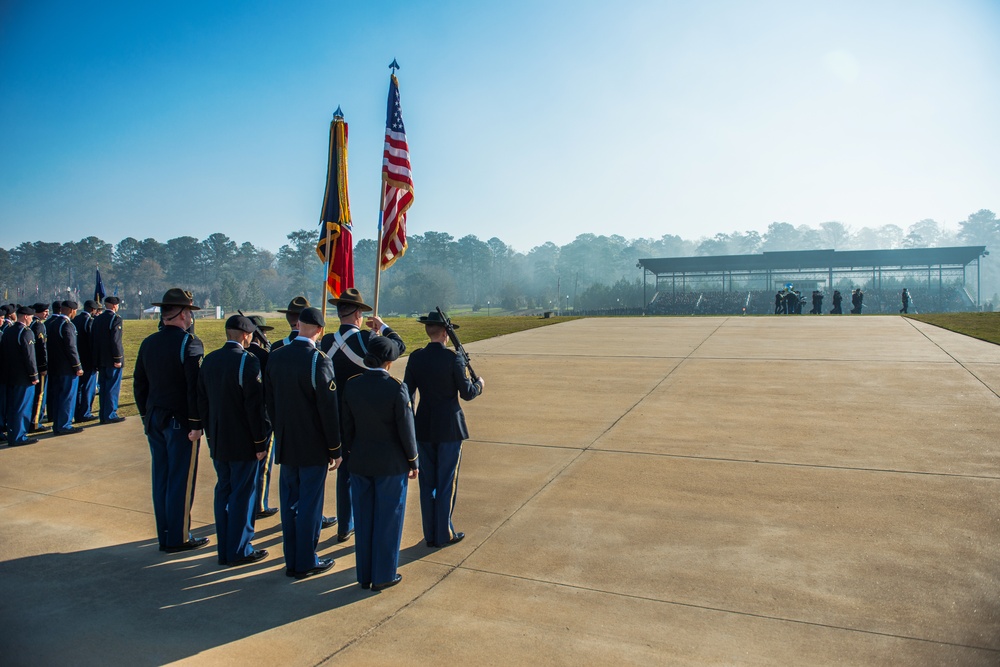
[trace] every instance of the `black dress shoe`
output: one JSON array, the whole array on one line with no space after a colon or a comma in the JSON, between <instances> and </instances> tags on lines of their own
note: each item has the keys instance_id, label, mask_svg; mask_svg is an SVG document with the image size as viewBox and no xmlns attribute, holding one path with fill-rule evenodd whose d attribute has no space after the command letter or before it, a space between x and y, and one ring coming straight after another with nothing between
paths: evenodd
<instances>
[{"instance_id":1,"label":"black dress shoe","mask_svg":"<svg viewBox=\"0 0 1000 667\"><path fill-rule=\"evenodd\" d=\"M338 519L335 517L329 517L323 516L321 523L321 529L325 529L333 526L337 524Z\"/></svg>"},{"instance_id":2,"label":"black dress shoe","mask_svg":"<svg viewBox=\"0 0 1000 667\"><path fill-rule=\"evenodd\" d=\"M347 541L354 534L355 530L349 530L346 534L342 533L338 533L337 537L337 541L340 543Z\"/></svg>"},{"instance_id":3,"label":"black dress shoe","mask_svg":"<svg viewBox=\"0 0 1000 667\"><path fill-rule=\"evenodd\" d=\"M123 422L126 420L126 417L116 417L105 420L101 420L100 424L113 424Z\"/></svg>"},{"instance_id":4,"label":"black dress shoe","mask_svg":"<svg viewBox=\"0 0 1000 667\"><path fill-rule=\"evenodd\" d=\"M40 425L36 425L29 428L28 433L38 433L48 431L52 427Z\"/></svg>"},{"instance_id":5,"label":"black dress shoe","mask_svg":"<svg viewBox=\"0 0 1000 667\"><path fill-rule=\"evenodd\" d=\"M273 516L279 512L279 508L268 508L263 510L256 513L255 518L259 519L268 518Z\"/></svg>"},{"instance_id":6,"label":"black dress shoe","mask_svg":"<svg viewBox=\"0 0 1000 667\"><path fill-rule=\"evenodd\" d=\"M301 580L327 571L333 567L334 563L334 559L330 558L319 559L317 566L304 572L295 572L293 576L297 579Z\"/></svg>"},{"instance_id":7,"label":"black dress shoe","mask_svg":"<svg viewBox=\"0 0 1000 667\"><path fill-rule=\"evenodd\" d=\"M100 418L97 416L92 415L90 416L82 417L73 421L77 423L85 423L97 420Z\"/></svg>"},{"instance_id":8,"label":"black dress shoe","mask_svg":"<svg viewBox=\"0 0 1000 667\"><path fill-rule=\"evenodd\" d=\"M255 550L250 554L227 564L230 566L237 566L255 563L262 560L268 556L268 551L263 549L259 550Z\"/></svg>"},{"instance_id":9,"label":"black dress shoe","mask_svg":"<svg viewBox=\"0 0 1000 667\"><path fill-rule=\"evenodd\" d=\"M371 583L361 583L360 585L363 590L368 590L372 587Z\"/></svg>"},{"instance_id":10,"label":"black dress shoe","mask_svg":"<svg viewBox=\"0 0 1000 667\"><path fill-rule=\"evenodd\" d=\"M26 438L26 439L16 442L10 444L11 447L29 445L34 444L38 442L38 438Z\"/></svg>"},{"instance_id":11,"label":"black dress shoe","mask_svg":"<svg viewBox=\"0 0 1000 667\"><path fill-rule=\"evenodd\" d=\"M381 584L371 584L371 591L380 591L392 587L396 585L401 582L402 576L398 573L393 580L389 582Z\"/></svg>"},{"instance_id":12,"label":"black dress shoe","mask_svg":"<svg viewBox=\"0 0 1000 667\"><path fill-rule=\"evenodd\" d=\"M442 546L447 546L455 544L463 540L465 536L465 532L459 532L454 535L454 537Z\"/></svg>"},{"instance_id":13,"label":"black dress shoe","mask_svg":"<svg viewBox=\"0 0 1000 667\"><path fill-rule=\"evenodd\" d=\"M209 538L193 538L180 545L172 547L167 546L164 550L168 553L176 553L198 549L207 546L209 542Z\"/></svg>"},{"instance_id":14,"label":"black dress shoe","mask_svg":"<svg viewBox=\"0 0 1000 667\"><path fill-rule=\"evenodd\" d=\"M71 427L70 429L58 430L53 430L53 435L64 435L77 434L83 432L83 429L79 427Z\"/></svg>"}]
</instances>

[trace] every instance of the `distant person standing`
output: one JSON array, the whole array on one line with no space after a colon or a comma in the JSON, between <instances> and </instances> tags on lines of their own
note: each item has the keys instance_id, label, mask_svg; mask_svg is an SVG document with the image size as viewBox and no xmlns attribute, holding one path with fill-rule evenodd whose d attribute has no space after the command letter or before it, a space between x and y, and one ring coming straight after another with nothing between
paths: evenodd
<instances>
[{"instance_id":1,"label":"distant person standing","mask_svg":"<svg viewBox=\"0 0 1000 667\"><path fill-rule=\"evenodd\" d=\"M187 331L193 322L193 311L201 309L193 304L193 294L178 288L170 288L160 301L152 304L161 308L162 328L147 337L140 345L134 371L134 393L136 405L142 418L150 448L152 461L152 494L159 550L173 553L201 548L209 543L208 538L194 538L190 531L190 509L194 496L199 446L203 428L197 399L199 371L204 349L201 339Z\"/></svg>"},{"instance_id":2,"label":"distant person standing","mask_svg":"<svg viewBox=\"0 0 1000 667\"><path fill-rule=\"evenodd\" d=\"M35 337L35 351L36 361L39 377L39 382L33 386L33 397L29 433L38 433L48 430L48 427L42 425L44 399L48 368L47 357L47 347L45 322L49 313L49 305L39 302L32 306L35 314L29 326Z\"/></svg>"},{"instance_id":3,"label":"distant person standing","mask_svg":"<svg viewBox=\"0 0 1000 667\"><path fill-rule=\"evenodd\" d=\"M903 288L901 295L901 299L902 307L900 310L901 313L907 314L910 301L910 296L908 292L907 288Z\"/></svg>"},{"instance_id":4,"label":"distant person standing","mask_svg":"<svg viewBox=\"0 0 1000 667\"><path fill-rule=\"evenodd\" d=\"M117 314L120 304L119 297L109 296L104 299L105 310L94 319L91 329L91 339L95 365L97 366L99 393L99 418L101 424L110 424L123 422L127 418L117 415L123 369L124 358L123 339L123 319Z\"/></svg>"},{"instance_id":5,"label":"distant person standing","mask_svg":"<svg viewBox=\"0 0 1000 667\"><path fill-rule=\"evenodd\" d=\"M833 307L830 313L833 314L842 314L842 302L843 298L839 290L834 290L832 298Z\"/></svg>"},{"instance_id":6,"label":"distant person standing","mask_svg":"<svg viewBox=\"0 0 1000 667\"><path fill-rule=\"evenodd\" d=\"M267 550L253 548L254 525L259 462L265 458L270 434L264 410L264 396L259 362L255 356L246 351L255 329L254 324L245 316L235 315L227 320L225 326L227 340L223 347L207 355L202 364L198 382L198 406L217 476L214 504L219 564L233 566L254 563L267 557Z\"/></svg>"},{"instance_id":7,"label":"distant person standing","mask_svg":"<svg viewBox=\"0 0 1000 667\"><path fill-rule=\"evenodd\" d=\"M457 492L458 476L463 440L469 437L464 415L458 399L471 400L483 393L484 378L472 382L464 358L445 347L448 340L446 323L438 312L432 312L418 320L423 325L430 341L425 347L415 351L409 357L403 380L412 399L419 394L415 417L415 426L420 462L419 486L423 532L427 547L441 547L460 542L466 534L454 530L452 518Z\"/></svg>"},{"instance_id":8,"label":"distant person standing","mask_svg":"<svg viewBox=\"0 0 1000 667\"><path fill-rule=\"evenodd\" d=\"M6 435L9 446L18 446L36 443L37 439L28 437L34 386L38 383L39 379L35 357L35 342L34 335L29 326L35 311L28 306L21 306L16 309L16 319L14 324L7 328L0 339L0 378L4 386Z\"/></svg>"},{"instance_id":9,"label":"distant person standing","mask_svg":"<svg viewBox=\"0 0 1000 667\"><path fill-rule=\"evenodd\" d=\"M80 423L92 421L99 418L92 414L92 407L96 392L97 384L97 366L94 356L91 336L94 316L97 314L99 307L96 301L88 300L84 302L84 308L72 319L77 331L77 344L83 373L79 378L74 422Z\"/></svg>"},{"instance_id":10,"label":"distant person standing","mask_svg":"<svg viewBox=\"0 0 1000 667\"><path fill-rule=\"evenodd\" d=\"M310 307L300 311L298 320L299 336L272 352L268 361L265 379L265 400L275 439L275 460L280 466L280 513L287 575L301 579L327 571L335 564L332 558L318 558L316 551L322 526L322 511L328 470L334 470L341 464L341 444L337 389L332 364L327 356L315 346L323 334L325 320L318 309Z\"/></svg>"},{"instance_id":11,"label":"distant person standing","mask_svg":"<svg viewBox=\"0 0 1000 667\"><path fill-rule=\"evenodd\" d=\"M356 525L356 558L357 580L363 589L381 590L396 585L402 579L397 570L406 501L408 480L418 477L418 457L411 402L406 386L388 373L391 365L399 356L399 347L386 337L376 336L369 341L365 358L366 372L352 376L342 388L342 421L345 447L350 447L351 455L344 463L351 468L350 480Z\"/></svg>"},{"instance_id":12,"label":"distant person standing","mask_svg":"<svg viewBox=\"0 0 1000 667\"><path fill-rule=\"evenodd\" d=\"M380 336L385 337L398 352L397 357L405 351L405 344L401 337L376 316L369 318L368 323L370 330L360 330L364 314L373 308L364 303L362 294L355 288L346 288L339 298L331 299L327 302L336 307L340 325L337 331L324 335L319 347L331 358L338 386L343 388L349 378L369 370L364 361L370 342ZM338 528L338 541L343 542L349 539L354 530L352 494L353 486L350 481L349 449L346 445L343 450L344 465L337 469L336 491ZM344 393L338 392L342 402Z\"/></svg>"},{"instance_id":13,"label":"distant person standing","mask_svg":"<svg viewBox=\"0 0 1000 667\"><path fill-rule=\"evenodd\" d=\"M82 432L81 428L73 426L78 390L78 380L83 374L77 343L77 330L71 319L76 314L78 303L68 300L61 302L59 313L52 316L46 324L48 355L49 393L52 399L52 412L53 432L57 435L74 434Z\"/></svg>"}]
</instances>

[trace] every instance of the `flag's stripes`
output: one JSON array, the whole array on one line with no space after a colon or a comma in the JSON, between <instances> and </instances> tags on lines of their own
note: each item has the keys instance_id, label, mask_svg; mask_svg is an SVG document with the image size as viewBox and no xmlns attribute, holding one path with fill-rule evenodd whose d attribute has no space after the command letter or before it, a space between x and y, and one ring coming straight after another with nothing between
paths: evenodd
<instances>
[{"instance_id":1,"label":"flag's stripes","mask_svg":"<svg viewBox=\"0 0 1000 667\"><path fill-rule=\"evenodd\" d=\"M413 201L413 183L407 139L402 118L397 78L392 74L388 98L382 174L383 186L382 225L382 243L380 249L380 268L386 269L405 253L407 246L405 225L407 212Z\"/></svg>"}]
</instances>

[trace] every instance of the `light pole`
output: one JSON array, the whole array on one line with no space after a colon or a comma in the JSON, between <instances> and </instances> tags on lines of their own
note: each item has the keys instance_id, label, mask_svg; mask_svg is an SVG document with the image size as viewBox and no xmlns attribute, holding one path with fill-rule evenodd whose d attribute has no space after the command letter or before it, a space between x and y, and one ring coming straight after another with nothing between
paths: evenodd
<instances>
[{"instance_id":1,"label":"light pole","mask_svg":"<svg viewBox=\"0 0 1000 667\"><path fill-rule=\"evenodd\" d=\"M491 302L488 300L487 304L488 308L488 318L490 315L490 310Z\"/></svg>"}]
</instances>

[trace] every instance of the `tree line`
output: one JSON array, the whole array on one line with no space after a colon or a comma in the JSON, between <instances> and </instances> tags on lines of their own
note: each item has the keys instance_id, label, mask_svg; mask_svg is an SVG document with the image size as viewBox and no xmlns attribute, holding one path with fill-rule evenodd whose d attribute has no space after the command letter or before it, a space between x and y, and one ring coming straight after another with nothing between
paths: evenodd
<instances>
[{"instance_id":1,"label":"tree line","mask_svg":"<svg viewBox=\"0 0 1000 667\"><path fill-rule=\"evenodd\" d=\"M854 230L839 222L825 222L815 228L775 221L762 233L755 231L720 233L690 241L669 233L657 238L627 239L619 235L582 234L563 246L548 242L520 253L496 236L484 241L472 234L457 239L446 233L432 231L409 236L406 255L381 275L380 310L385 313L425 313L437 306L470 305L474 310L495 308L507 311L620 308L642 306L642 275L638 259L675 256L749 254L767 251L825 249L880 249L982 245L1000 248L1000 222L992 211L983 209L972 214L953 231L928 218L904 228L894 225ZM7 302L50 301L59 298L89 299L94 289L95 267L100 269L106 292L123 298L125 316L135 316L172 285L192 290L200 306L272 312L298 293L319 302L324 272L315 250L319 229L293 230L277 253L215 233L202 240L187 235L167 240L125 238L113 244L92 236L76 242L26 242L9 249L0 248L0 271ZM362 238L354 246L355 284L370 299L374 289L376 241ZM984 295L1000 290L1000 261L988 256L981 262Z\"/></svg>"}]
</instances>

